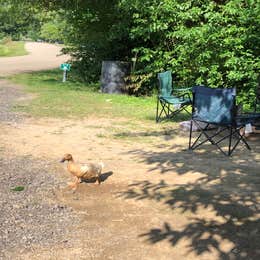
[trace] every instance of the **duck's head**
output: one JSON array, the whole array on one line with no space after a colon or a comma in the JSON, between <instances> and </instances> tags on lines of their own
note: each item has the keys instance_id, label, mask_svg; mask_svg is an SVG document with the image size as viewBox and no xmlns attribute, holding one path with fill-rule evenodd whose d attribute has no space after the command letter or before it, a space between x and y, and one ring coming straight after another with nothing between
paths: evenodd
<instances>
[{"instance_id":1,"label":"duck's head","mask_svg":"<svg viewBox=\"0 0 260 260\"><path fill-rule=\"evenodd\" d=\"M73 161L73 158L71 154L65 154L61 160L60 162L62 163L66 161Z\"/></svg>"}]
</instances>

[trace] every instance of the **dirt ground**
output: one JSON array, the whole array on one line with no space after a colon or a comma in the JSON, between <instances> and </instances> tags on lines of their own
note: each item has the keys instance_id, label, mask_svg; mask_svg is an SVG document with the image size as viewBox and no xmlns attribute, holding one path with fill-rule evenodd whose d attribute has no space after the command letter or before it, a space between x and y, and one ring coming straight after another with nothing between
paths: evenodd
<instances>
[{"instance_id":1,"label":"dirt ground","mask_svg":"<svg viewBox=\"0 0 260 260\"><path fill-rule=\"evenodd\" d=\"M0 84L0 189L0 259L148 259L259 259L260 223L259 219L260 199L260 177L259 173L260 157L260 140L257 136L248 141L253 150L249 151L241 144L231 158L225 157L210 146L206 146L193 153L187 150L188 134L175 127L166 130L152 122L143 126L142 130L130 129L124 125L125 119L119 120L89 117L83 120L66 120L51 118L37 119L11 111L12 103L32 97L25 94L21 87L2 80ZM101 185L90 183L81 183L77 191L73 192L67 188L67 182L72 179L66 169L66 165L59 162L64 153L72 153L77 163L103 161L105 165ZM25 190L18 192L11 190L17 186L23 186ZM116 125L118 131L112 132Z\"/></svg>"},{"instance_id":2,"label":"dirt ground","mask_svg":"<svg viewBox=\"0 0 260 260\"><path fill-rule=\"evenodd\" d=\"M26 42L25 47L28 52L28 55L21 56L15 57L0 57L0 76L4 76L11 75L17 73L35 71L50 69L55 68L59 68L60 64L63 63L69 59L69 57L65 55L60 55L61 46L52 44L37 42Z\"/></svg>"}]
</instances>

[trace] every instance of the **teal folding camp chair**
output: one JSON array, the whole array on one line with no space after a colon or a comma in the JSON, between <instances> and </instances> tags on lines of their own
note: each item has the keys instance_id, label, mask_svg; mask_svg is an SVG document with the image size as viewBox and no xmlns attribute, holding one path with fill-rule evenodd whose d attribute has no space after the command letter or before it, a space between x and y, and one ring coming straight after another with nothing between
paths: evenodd
<instances>
[{"instance_id":1,"label":"teal folding camp chair","mask_svg":"<svg viewBox=\"0 0 260 260\"><path fill-rule=\"evenodd\" d=\"M189 93L189 92L193 88L173 88L172 85L172 75L171 71L165 71L167 72L158 73L159 89L159 94L157 100L156 118L156 122L162 121L164 119L170 119L183 110L185 110L188 114L187 106L191 105L191 99Z\"/></svg>"},{"instance_id":2,"label":"teal folding camp chair","mask_svg":"<svg viewBox=\"0 0 260 260\"><path fill-rule=\"evenodd\" d=\"M192 102L192 117L190 129L189 149L193 150L208 142L210 143L220 150L224 155L230 156L238 145L241 142L245 144L246 148L250 150L250 147L242 134L240 134L240 129L244 127L248 123L252 123L257 120L258 120L257 115L253 115L237 116L236 95L236 88L230 88L223 89L219 88L211 88L203 86L195 86L192 90L193 97ZM197 138L192 143L193 127L193 123L200 130ZM212 124L216 128L211 129Z\"/></svg>"}]
</instances>

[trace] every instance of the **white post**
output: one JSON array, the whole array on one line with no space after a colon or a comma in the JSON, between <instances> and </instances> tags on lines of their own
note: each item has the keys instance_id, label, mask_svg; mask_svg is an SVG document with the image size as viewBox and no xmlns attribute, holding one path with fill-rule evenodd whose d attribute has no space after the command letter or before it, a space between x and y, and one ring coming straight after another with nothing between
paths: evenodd
<instances>
[{"instance_id":1,"label":"white post","mask_svg":"<svg viewBox=\"0 0 260 260\"><path fill-rule=\"evenodd\" d=\"M66 82L66 74L67 70L65 68L63 71L63 81L61 82Z\"/></svg>"}]
</instances>

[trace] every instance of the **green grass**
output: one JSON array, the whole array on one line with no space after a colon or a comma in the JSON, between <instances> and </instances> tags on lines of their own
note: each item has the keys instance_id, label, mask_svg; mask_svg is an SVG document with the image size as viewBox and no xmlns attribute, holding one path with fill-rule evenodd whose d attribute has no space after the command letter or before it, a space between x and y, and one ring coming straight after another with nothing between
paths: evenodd
<instances>
[{"instance_id":1,"label":"green grass","mask_svg":"<svg viewBox=\"0 0 260 260\"><path fill-rule=\"evenodd\" d=\"M4 57L19 56L26 55L27 53L24 46L24 42L15 42L9 41L5 43L1 43L0 41L0 57Z\"/></svg>"},{"instance_id":2,"label":"green grass","mask_svg":"<svg viewBox=\"0 0 260 260\"><path fill-rule=\"evenodd\" d=\"M17 83L24 85L26 91L36 94L36 97L29 102L20 103L16 105L15 109L21 111L28 113L36 117L54 117L69 118L73 117L80 118L91 116L107 118L125 118L137 120L155 121L156 97L136 97L124 95L115 95L99 93L97 84L87 85L78 81L74 80L68 76L68 81L62 84L62 71L58 70L48 71L38 72L16 75L11 77L11 80Z\"/></svg>"},{"instance_id":3,"label":"green grass","mask_svg":"<svg viewBox=\"0 0 260 260\"><path fill-rule=\"evenodd\" d=\"M11 188L11 191L23 191L24 190L24 186L17 186L13 188Z\"/></svg>"}]
</instances>

